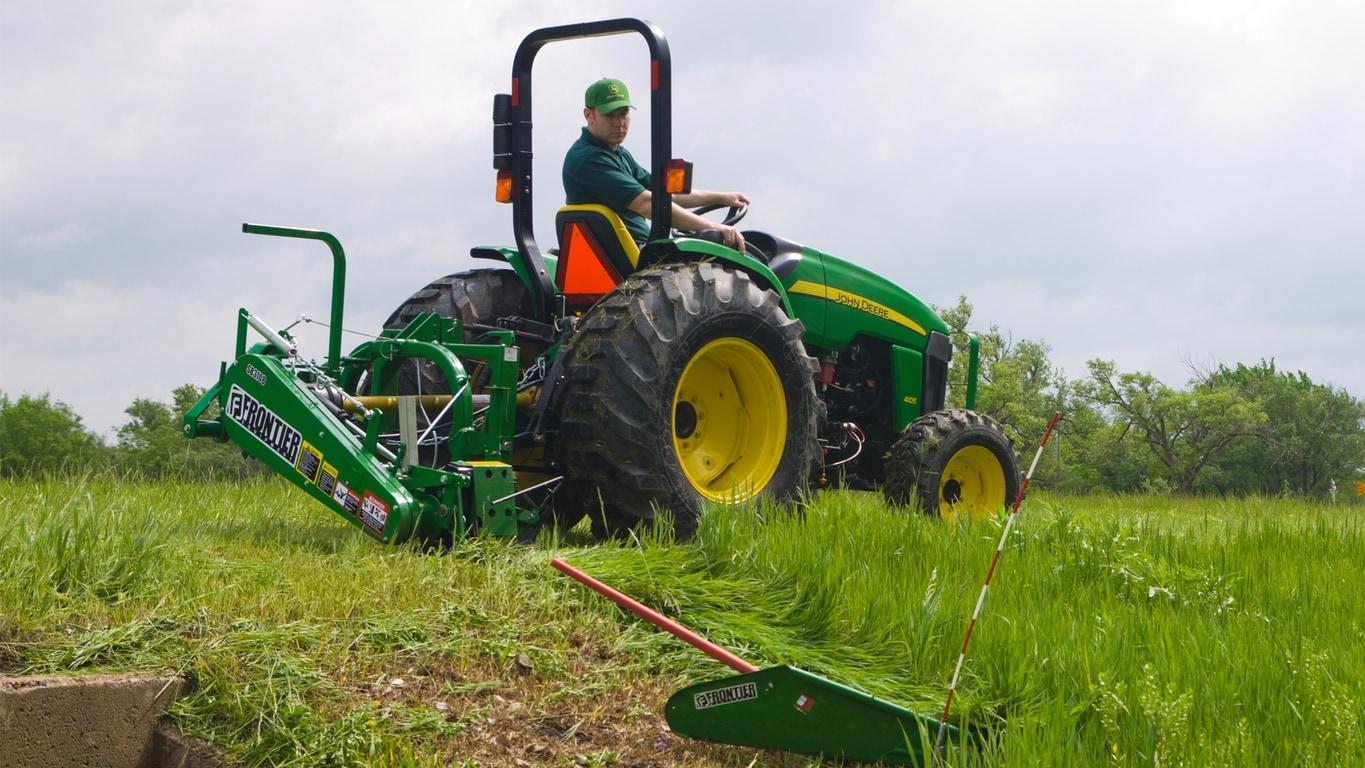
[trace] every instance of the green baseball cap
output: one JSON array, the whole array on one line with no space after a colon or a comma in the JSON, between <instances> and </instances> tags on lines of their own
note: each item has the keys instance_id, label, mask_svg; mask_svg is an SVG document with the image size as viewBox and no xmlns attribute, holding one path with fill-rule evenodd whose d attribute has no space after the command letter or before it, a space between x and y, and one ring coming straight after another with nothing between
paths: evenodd
<instances>
[{"instance_id":1,"label":"green baseball cap","mask_svg":"<svg viewBox=\"0 0 1365 768\"><path fill-rule=\"evenodd\" d=\"M629 93L624 83L620 80L612 78L603 78L589 85L585 94L585 106L602 113L608 113L613 112L623 107L633 107L630 102Z\"/></svg>"}]
</instances>

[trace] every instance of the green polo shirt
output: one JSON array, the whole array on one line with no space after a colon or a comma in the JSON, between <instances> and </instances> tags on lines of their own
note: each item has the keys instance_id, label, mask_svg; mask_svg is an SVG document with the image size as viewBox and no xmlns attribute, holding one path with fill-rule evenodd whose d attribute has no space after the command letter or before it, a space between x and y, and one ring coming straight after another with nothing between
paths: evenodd
<instances>
[{"instance_id":1,"label":"green polo shirt","mask_svg":"<svg viewBox=\"0 0 1365 768\"><path fill-rule=\"evenodd\" d=\"M650 227L646 218L628 208L628 204L651 185L651 175L637 163L629 151L622 146L612 148L592 135L585 126L580 136L566 153L562 173L567 205L590 204L604 205L616 212L637 242L644 243L648 238Z\"/></svg>"}]
</instances>

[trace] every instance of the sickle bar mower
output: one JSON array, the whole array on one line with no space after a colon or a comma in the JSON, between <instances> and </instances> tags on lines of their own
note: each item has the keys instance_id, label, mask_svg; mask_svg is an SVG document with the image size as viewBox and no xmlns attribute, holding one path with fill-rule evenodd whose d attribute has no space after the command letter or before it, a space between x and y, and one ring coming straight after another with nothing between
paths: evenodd
<instances>
[{"instance_id":1,"label":"sickle bar mower","mask_svg":"<svg viewBox=\"0 0 1365 768\"><path fill-rule=\"evenodd\" d=\"M665 704L665 719L673 732L688 738L850 760L925 767L934 741L957 748L982 746L982 730L970 723L965 731L795 667L783 665L760 669L559 559L552 559L549 564L569 577L733 669L740 674L695 685L676 691Z\"/></svg>"},{"instance_id":2,"label":"sickle bar mower","mask_svg":"<svg viewBox=\"0 0 1365 768\"><path fill-rule=\"evenodd\" d=\"M516 507L515 475L510 463L519 354L511 331L491 331L492 343L464 344L460 321L422 313L403 328L385 331L343 357L340 352L346 257L339 241L326 232L244 224L243 232L323 241L331 248L334 262L328 360L322 366L302 358L287 331L277 332L245 309L239 310L234 361L222 364L219 379L184 417L184 435L229 441L374 538L385 543L400 543L415 536L431 544L443 544L476 532L515 537L519 524L535 526L539 515ZM449 385L448 392L400 393L400 381L422 363L437 368ZM438 466L421 465L419 446L444 445L451 460ZM480 368L478 394L462 360L473 361ZM254 330L265 340L248 347L249 332Z\"/></svg>"}]
</instances>

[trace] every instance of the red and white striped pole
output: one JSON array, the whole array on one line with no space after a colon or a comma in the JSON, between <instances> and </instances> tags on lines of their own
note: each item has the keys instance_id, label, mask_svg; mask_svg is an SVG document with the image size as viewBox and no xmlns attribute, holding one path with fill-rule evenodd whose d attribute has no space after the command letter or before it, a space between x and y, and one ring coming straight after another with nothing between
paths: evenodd
<instances>
[{"instance_id":1,"label":"red and white striped pole","mask_svg":"<svg viewBox=\"0 0 1365 768\"><path fill-rule=\"evenodd\" d=\"M1061 415L1060 411L1054 411L1040 442L1038 449L1019 489L1008 517L996 550L985 577L983 585L967 628L953 675L948 690L944 708L940 718L936 750L941 756L945 743L946 725L955 691L963 665L969 642L980 615L989 586L1030 481L1052 432Z\"/></svg>"}]
</instances>

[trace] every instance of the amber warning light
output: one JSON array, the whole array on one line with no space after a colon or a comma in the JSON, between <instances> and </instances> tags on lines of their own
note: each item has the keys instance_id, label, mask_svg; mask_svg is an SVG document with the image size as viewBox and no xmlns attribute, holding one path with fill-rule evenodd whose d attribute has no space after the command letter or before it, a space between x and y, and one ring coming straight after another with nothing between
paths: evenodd
<instances>
[{"instance_id":1,"label":"amber warning light","mask_svg":"<svg viewBox=\"0 0 1365 768\"><path fill-rule=\"evenodd\" d=\"M686 194L690 193L692 182L693 164L683 159L673 159L667 164L666 175L666 191L670 194Z\"/></svg>"},{"instance_id":2,"label":"amber warning light","mask_svg":"<svg viewBox=\"0 0 1365 768\"><path fill-rule=\"evenodd\" d=\"M500 170L497 172L496 183L495 198L498 203L508 203L512 202L512 175L510 170Z\"/></svg>"}]
</instances>

